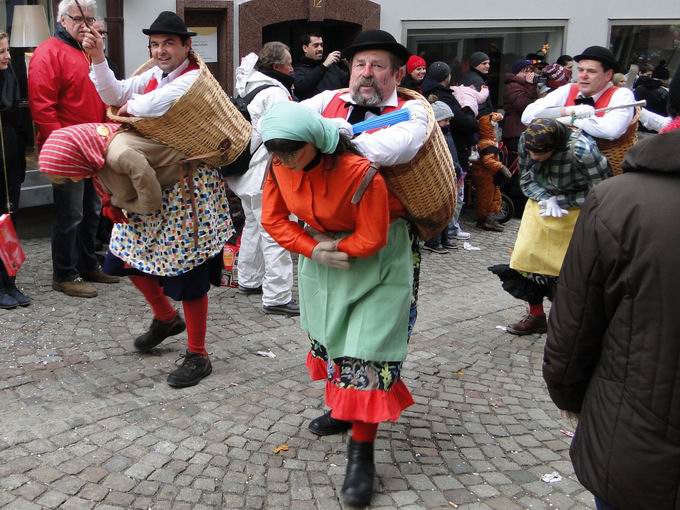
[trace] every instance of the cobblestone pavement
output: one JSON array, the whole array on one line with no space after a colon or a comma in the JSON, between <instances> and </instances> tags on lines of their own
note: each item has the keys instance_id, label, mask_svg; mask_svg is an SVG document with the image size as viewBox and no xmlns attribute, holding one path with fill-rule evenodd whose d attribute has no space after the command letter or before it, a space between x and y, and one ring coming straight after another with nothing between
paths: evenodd
<instances>
[{"instance_id":1,"label":"cobblestone pavement","mask_svg":"<svg viewBox=\"0 0 680 510\"><path fill-rule=\"evenodd\" d=\"M194 388L174 390L164 380L187 341L184 334L165 342L153 355L141 355L132 349L132 339L146 329L151 318L145 304L129 282L109 286L97 284L100 295L94 299L74 299L51 290L50 242L44 239L25 242L29 258L17 281L34 299L32 307L0 312L0 507L12 509L62 508L67 509L183 509L258 508L340 509L339 492L344 473L346 436L318 438L307 431L307 423L322 411L323 385L309 382L304 365L307 343L296 319L263 315L258 296L245 296L225 287L210 292L208 344L214 373ZM563 431L574 427L561 419L548 396L540 373L544 336L512 337L496 327L518 319L524 307L501 290L500 283L485 267L508 259L519 222L512 220L503 234L481 232L468 224L476 251L458 250L447 255L424 253L418 321L403 374L417 401L396 423L381 425L376 445L378 482L373 508L430 509L592 509L593 497L576 481L568 455L569 438ZM563 478L553 484L541 480L543 475L557 471ZM268 349L277 355L272 359L254 354ZM285 444L289 449L275 453L275 447Z\"/></svg>"}]
</instances>

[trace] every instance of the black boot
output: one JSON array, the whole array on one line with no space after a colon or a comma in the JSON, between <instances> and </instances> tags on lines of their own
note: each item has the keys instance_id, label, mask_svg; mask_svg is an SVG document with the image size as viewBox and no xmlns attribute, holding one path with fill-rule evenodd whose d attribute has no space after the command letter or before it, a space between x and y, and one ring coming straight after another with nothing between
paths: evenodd
<instances>
[{"instance_id":1,"label":"black boot","mask_svg":"<svg viewBox=\"0 0 680 510\"><path fill-rule=\"evenodd\" d=\"M345 504L352 506L362 507L369 505L373 494L375 473L374 456L374 442L356 442L352 439L349 440L347 454L348 458L345 479L341 491L341 495Z\"/></svg>"},{"instance_id":2,"label":"black boot","mask_svg":"<svg viewBox=\"0 0 680 510\"><path fill-rule=\"evenodd\" d=\"M24 307L30 305L32 301L30 297L21 292L16 286L16 277L8 277L8 285L6 290L9 295L14 298L18 305Z\"/></svg>"},{"instance_id":3,"label":"black boot","mask_svg":"<svg viewBox=\"0 0 680 510\"><path fill-rule=\"evenodd\" d=\"M5 287L0 286L0 309L12 309L17 307L19 303L9 294L8 289L4 288Z\"/></svg>"},{"instance_id":4,"label":"black boot","mask_svg":"<svg viewBox=\"0 0 680 510\"><path fill-rule=\"evenodd\" d=\"M160 321L154 318L148 331L138 337L134 341L135 349L141 352L148 352L169 337L176 335L185 331L186 327L184 320L178 313L175 317L169 321L165 322Z\"/></svg>"},{"instance_id":5,"label":"black boot","mask_svg":"<svg viewBox=\"0 0 680 510\"><path fill-rule=\"evenodd\" d=\"M324 436L337 434L348 431L352 427L352 423L348 421L338 420L331 417L331 411L330 411L311 421L308 427L311 432L317 435Z\"/></svg>"}]
</instances>

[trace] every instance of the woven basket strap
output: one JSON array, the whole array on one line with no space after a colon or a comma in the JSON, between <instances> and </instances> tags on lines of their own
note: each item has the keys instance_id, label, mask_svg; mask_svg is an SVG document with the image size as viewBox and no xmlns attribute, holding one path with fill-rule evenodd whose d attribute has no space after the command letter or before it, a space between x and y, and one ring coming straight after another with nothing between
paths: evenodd
<instances>
[{"instance_id":1,"label":"woven basket strap","mask_svg":"<svg viewBox=\"0 0 680 510\"><path fill-rule=\"evenodd\" d=\"M372 164L361 181L356 191L352 197L351 202L352 206L358 204L370 183L378 171L379 167Z\"/></svg>"}]
</instances>

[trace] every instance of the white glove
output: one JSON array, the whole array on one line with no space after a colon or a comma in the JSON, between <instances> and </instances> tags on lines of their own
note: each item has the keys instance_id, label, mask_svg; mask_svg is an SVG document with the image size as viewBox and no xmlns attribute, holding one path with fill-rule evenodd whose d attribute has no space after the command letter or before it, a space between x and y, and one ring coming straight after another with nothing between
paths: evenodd
<instances>
[{"instance_id":1,"label":"white glove","mask_svg":"<svg viewBox=\"0 0 680 510\"><path fill-rule=\"evenodd\" d=\"M324 241L317 244L313 250L311 259L318 263L333 268L346 270L350 269L349 256L345 253L337 250L337 245L335 241Z\"/></svg>"},{"instance_id":2,"label":"white glove","mask_svg":"<svg viewBox=\"0 0 680 510\"><path fill-rule=\"evenodd\" d=\"M538 203L540 211L538 215L545 217L549 216L552 217L559 218L569 213L567 210L561 208L558 203L557 197L551 197L551 198L544 200L539 201Z\"/></svg>"},{"instance_id":3,"label":"white glove","mask_svg":"<svg viewBox=\"0 0 680 510\"><path fill-rule=\"evenodd\" d=\"M567 106L562 109L563 116L569 116L573 118L586 118L594 116L594 108L589 105L582 104L578 105Z\"/></svg>"},{"instance_id":4,"label":"white glove","mask_svg":"<svg viewBox=\"0 0 680 510\"><path fill-rule=\"evenodd\" d=\"M350 139L354 136L353 133L352 125L344 119L340 118L327 118L324 120L330 121L337 125L340 134L345 136Z\"/></svg>"},{"instance_id":5,"label":"white glove","mask_svg":"<svg viewBox=\"0 0 680 510\"><path fill-rule=\"evenodd\" d=\"M304 229L306 233L312 237L316 241L319 243L322 242L334 242L335 239L327 235L316 230L312 226L307 225Z\"/></svg>"}]
</instances>

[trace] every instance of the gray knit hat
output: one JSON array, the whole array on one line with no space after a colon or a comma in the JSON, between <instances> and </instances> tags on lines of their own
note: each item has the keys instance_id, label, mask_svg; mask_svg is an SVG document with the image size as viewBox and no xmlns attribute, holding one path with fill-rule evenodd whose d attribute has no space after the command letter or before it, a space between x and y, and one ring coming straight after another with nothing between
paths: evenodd
<instances>
[{"instance_id":1,"label":"gray knit hat","mask_svg":"<svg viewBox=\"0 0 680 510\"><path fill-rule=\"evenodd\" d=\"M454 115L450 107L445 103L441 101L436 101L431 104L434 114L435 119L437 122L442 120L451 119Z\"/></svg>"},{"instance_id":2,"label":"gray knit hat","mask_svg":"<svg viewBox=\"0 0 680 510\"><path fill-rule=\"evenodd\" d=\"M472 54L469 59L469 63L471 68L475 68L483 62L487 60L490 60L489 56L485 53L480 51L477 51Z\"/></svg>"},{"instance_id":3,"label":"gray knit hat","mask_svg":"<svg viewBox=\"0 0 680 510\"><path fill-rule=\"evenodd\" d=\"M440 61L433 62L427 69L426 77L431 79L437 82L442 82L448 78L451 73L451 69L449 65L444 62Z\"/></svg>"}]
</instances>

